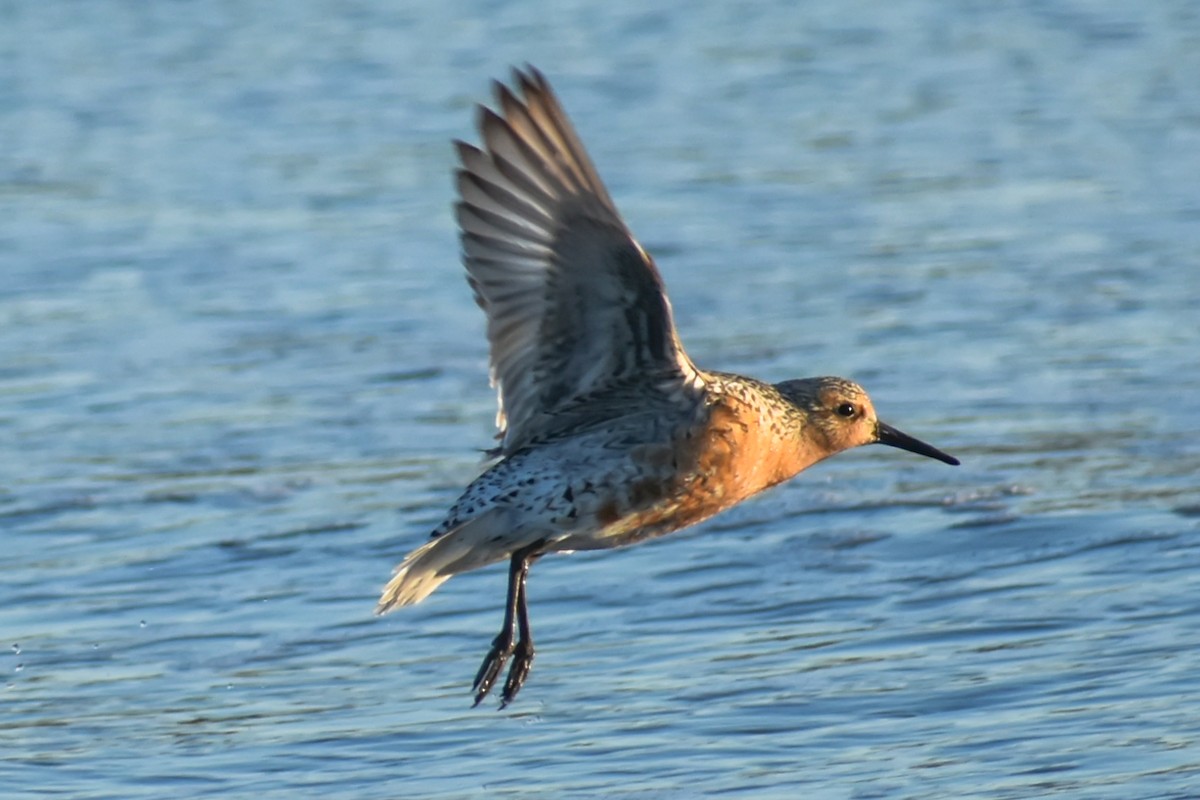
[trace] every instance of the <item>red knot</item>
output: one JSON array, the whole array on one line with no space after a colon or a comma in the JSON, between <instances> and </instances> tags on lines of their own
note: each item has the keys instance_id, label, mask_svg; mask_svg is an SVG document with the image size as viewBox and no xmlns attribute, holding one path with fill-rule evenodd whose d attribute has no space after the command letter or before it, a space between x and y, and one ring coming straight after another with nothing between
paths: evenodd
<instances>
[{"instance_id":1,"label":"red knot","mask_svg":"<svg viewBox=\"0 0 1200 800\"><path fill-rule=\"evenodd\" d=\"M527 606L526 581L531 564L545 554L627 546L698 523L845 449L879 442L956 465L955 458L880 421L864 388L838 377L803 378L774 384L697 367L682 348L659 271L628 229L549 84L539 71L514 71L515 92L497 81L495 108L479 107L480 147L457 141L457 218L468 281L486 317L492 381L499 395L497 460L465 490L427 542L407 555L382 593L377 613L421 601L452 575L508 560L509 576L504 622L472 685L478 706L511 658L500 707L512 701L527 678L534 656Z\"/></svg>"}]
</instances>

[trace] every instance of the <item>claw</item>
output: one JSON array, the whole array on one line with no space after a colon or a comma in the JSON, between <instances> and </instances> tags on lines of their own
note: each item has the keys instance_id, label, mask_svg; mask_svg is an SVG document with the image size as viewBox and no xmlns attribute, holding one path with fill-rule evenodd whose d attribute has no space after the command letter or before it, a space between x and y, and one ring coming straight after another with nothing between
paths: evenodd
<instances>
[{"instance_id":1,"label":"claw","mask_svg":"<svg viewBox=\"0 0 1200 800\"><path fill-rule=\"evenodd\" d=\"M523 639L516 644L513 655L513 662L501 696L500 710L504 709L515 697L523 685L530 672L535 655L533 642Z\"/></svg>"},{"instance_id":2,"label":"claw","mask_svg":"<svg viewBox=\"0 0 1200 800\"><path fill-rule=\"evenodd\" d=\"M496 637L477 674L471 691L475 694L473 707L478 706L491 690L499 674L515 649L512 638L511 632L506 631Z\"/></svg>"}]
</instances>

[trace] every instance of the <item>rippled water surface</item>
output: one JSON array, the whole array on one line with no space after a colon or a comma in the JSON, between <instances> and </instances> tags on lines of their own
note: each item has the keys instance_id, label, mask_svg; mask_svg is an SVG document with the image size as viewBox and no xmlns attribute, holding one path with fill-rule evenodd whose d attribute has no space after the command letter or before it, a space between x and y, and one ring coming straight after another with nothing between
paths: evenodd
<instances>
[{"instance_id":1,"label":"rippled water surface","mask_svg":"<svg viewBox=\"0 0 1200 800\"><path fill-rule=\"evenodd\" d=\"M73 798L326 797L1186 798L1200 794L1200 18L1193 2L853 3L698 3L663 12L638 2L392 4L360 2L124 4L47 1L6 5L0 39L0 491L0 713L0 784L22 795ZM425 535L474 472L493 431L481 318L461 278L451 213L451 137L471 137L472 106L508 65L530 60L550 74L634 229L661 263L686 345L700 364L769 378L844 373L868 385L885 419L963 458L959 469L876 447L841 456L707 525L632 550L544 560L529 584L540 658L522 696L510 709L469 708L469 682L501 619L503 567L455 578L423 605L375 620L372 605L393 564Z\"/></svg>"}]
</instances>

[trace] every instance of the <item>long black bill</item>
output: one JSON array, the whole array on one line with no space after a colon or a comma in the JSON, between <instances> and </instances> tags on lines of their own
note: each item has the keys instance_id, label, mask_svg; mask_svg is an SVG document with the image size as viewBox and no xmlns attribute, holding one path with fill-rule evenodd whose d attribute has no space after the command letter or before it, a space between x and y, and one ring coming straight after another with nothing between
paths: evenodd
<instances>
[{"instance_id":1,"label":"long black bill","mask_svg":"<svg viewBox=\"0 0 1200 800\"><path fill-rule=\"evenodd\" d=\"M951 465L959 465L960 461L956 458L947 454L928 444L908 435L885 423L879 422L877 426L877 442L911 452L920 455L936 459Z\"/></svg>"}]
</instances>

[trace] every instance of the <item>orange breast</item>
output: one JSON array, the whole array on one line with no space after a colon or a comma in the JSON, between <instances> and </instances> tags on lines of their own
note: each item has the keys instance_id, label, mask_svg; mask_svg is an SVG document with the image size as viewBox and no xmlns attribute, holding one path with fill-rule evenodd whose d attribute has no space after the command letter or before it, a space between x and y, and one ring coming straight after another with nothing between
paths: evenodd
<instances>
[{"instance_id":1,"label":"orange breast","mask_svg":"<svg viewBox=\"0 0 1200 800\"><path fill-rule=\"evenodd\" d=\"M799 469L779 420L761 405L725 395L705 407L699 418L676 429L670 444L642 446L631 453L639 467L640 477L597 510L596 520L624 545L683 528L707 518L795 474Z\"/></svg>"}]
</instances>

